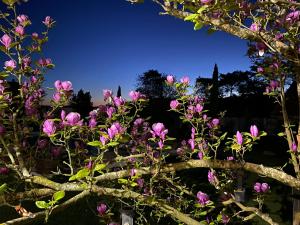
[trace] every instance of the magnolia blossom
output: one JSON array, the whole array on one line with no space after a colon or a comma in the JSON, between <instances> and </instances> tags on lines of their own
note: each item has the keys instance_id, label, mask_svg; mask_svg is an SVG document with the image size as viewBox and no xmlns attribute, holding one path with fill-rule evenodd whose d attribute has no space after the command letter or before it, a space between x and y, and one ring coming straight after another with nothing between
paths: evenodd
<instances>
[{"instance_id":1,"label":"magnolia blossom","mask_svg":"<svg viewBox=\"0 0 300 225\"><path fill-rule=\"evenodd\" d=\"M38 60L38 64L43 67L45 67L51 64L52 64L52 60L49 58L42 58Z\"/></svg>"},{"instance_id":2,"label":"magnolia blossom","mask_svg":"<svg viewBox=\"0 0 300 225\"><path fill-rule=\"evenodd\" d=\"M297 152L297 144L294 142L293 141L291 148L291 149L293 152Z\"/></svg>"},{"instance_id":3,"label":"magnolia blossom","mask_svg":"<svg viewBox=\"0 0 300 225\"><path fill-rule=\"evenodd\" d=\"M112 93L113 94L111 90L105 89L103 91L104 101L105 101L111 97L112 97Z\"/></svg>"},{"instance_id":4,"label":"magnolia blossom","mask_svg":"<svg viewBox=\"0 0 300 225\"><path fill-rule=\"evenodd\" d=\"M25 24L28 20L28 16L23 14L18 16L17 15L17 19L20 24L24 26Z\"/></svg>"},{"instance_id":5,"label":"magnolia blossom","mask_svg":"<svg viewBox=\"0 0 300 225\"><path fill-rule=\"evenodd\" d=\"M209 170L208 173L208 179L209 183L214 184L215 183L217 179L215 175L214 171Z\"/></svg>"},{"instance_id":6,"label":"magnolia blossom","mask_svg":"<svg viewBox=\"0 0 300 225\"><path fill-rule=\"evenodd\" d=\"M130 176L132 177L136 175L137 171L134 167L133 169L130 169Z\"/></svg>"},{"instance_id":7,"label":"magnolia blossom","mask_svg":"<svg viewBox=\"0 0 300 225\"><path fill-rule=\"evenodd\" d=\"M25 33L24 27L19 25L19 27L18 25L15 29L16 34L20 35L18 36L23 36Z\"/></svg>"},{"instance_id":8,"label":"magnolia blossom","mask_svg":"<svg viewBox=\"0 0 300 225\"><path fill-rule=\"evenodd\" d=\"M259 132L257 126L255 125L251 125L250 128L250 132L252 137L257 137Z\"/></svg>"},{"instance_id":9,"label":"magnolia blossom","mask_svg":"<svg viewBox=\"0 0 300 225\"><path fill-rule=\"evenodd\" d=\"M114 97L114 105L115 103L116 107L119 107L125 104L125 100L121 97Z\"/></svg>"},{"instance_id":10,"label":"magnolia blossom","mask_svg":"<svg viewBox=\"0 0 300 225\"><path fill-rule=\"evenodd\" d=\"M37 39L39 37L38 33L34 32L35 33L31 33L33 34L31 35L33 39Z\"/></svg>"},{"instance_id":11,"label":"magnolia blossom","mask_svg":"<svg viewBox=\"0 0 300 225\"><path fill-rule=\"evenodd\" d=\"M100 204L98 204L97 209L99 215L102 216L106 213L107 209L107 205L102 203Z\"/></svg>"},{"instance_id":12,"label":"magnolia blossom","mask_svg":"<svg viewBox=\"0 0 300 225\"><path fill-rule=\"evenodd\" d=\"M7 175L9 173L9 169L6 167L0 167L0 174L3 175Z\"/></svg>"},{"instance_id":13,"label":"magnolia blossom","mask_svg":"<svg viewBox=\"0 0 300 225\"><path fill-rule=\"evenodd\" d=\"M47 16L43 22L43 24L44 24L49 28L53 25L54 21L50 16Z\"/></svg>"},{"instance_id":14,"label":"magnolia blossom","mask_svg":"<svg viewBox=\"0 0 300 225\"><path fill-rule=\"evenodd\" d=\"M159 137L164 140L165 139L165 135L168 133L168 129L165 129L165 127L163 123L156 123L152 125L152 130L151 132L154 138L155 136Z\"/></svg>"},{"instance_id":15,"label":"magnolia blossom","mask_svg":"<svg viewBox=\"0 0 300 225\"><path fill-rule=\"evenodd\" d=\"M107 142L108 140L109 139L104 136L100 136L100 142L103 144L101 145L105 145Z\"/></svg>"},{"instance_id":16,"label":"magnolia blossom","mask_svg":"<svg viewBox=\"0 0 300 225\"><path fill-rule=\"evenodd\" d=\"M53 135L55 133L56 129L56 128L55 124L53 120L47 119L48 120L44 121L43 126L43 132L49 136Z\"/></svg>"},{"instance_id":17,"label":"magnolia blossom","mask_svg":"<svg viewBox=\"0 0 300 225\"><path fill-rule=\"evenodd\" d=\"M180 81L182 83L185 85L189 85L190 80L188 76L185 76L181 78Z\"/></svg>"},{"instance_id":18,"label":"magnolia blossom","mask_svg":"<svg viewBox=\"0 0 300 225\"><path fill-rule=\"evenodd\" d=\"M4 65L6 66L3 68L8 69L15 69L16 67L16 62L13 60L8 60L10 61L5 61Z\"/></svg>"},{"instance_id":19,"label":"magnolia blossom","mask_svg":"<svg viewBox=\"0 0 300 225\"><path fill-rule=\"evenodd\" d=\"M132 101L136 102L137 101L141 98L141 93L136 91L131 91L130 90L129 95Z\"/></svg>"},{"instance_id":20,"label":"magnolia blossom","mask_svg":"<svg viewBox=\"0 0 300 225\"><path fill-rule=\"evenodd\" d=\"M66 115L65 119L64 124L70 126L76 126L76 125L80 126L84 123L82 122L84 121L80 120L81 118L80 114L75 112L71 112L67 115Z\"/></svg>"},{"instance_id":21,"label":"magnolia blossom","mask_svg":"<svg viewBox=\"0 0 300 225\"><path fill-rule=\"evenodd\" d=\"M270 186L266 183L261 183L257 182L255 183L253 189L254 187L255 192L259 193L263 193L267 192L270 188Z\"/></svg>"},{"instance_id":22,"label":"magnolia blossom","mask_svg":"<svg viewBox=\"0 0 300 225\"><path fill-rule=\"evenodd\" d=\"M218 118L213 118L215 119L212 119L211 124L214 126L212 127L217 127L219 125L220 121Z\"/></svg>"},{"instance_id":23,"label":"magnolia blossom","mask_svg":"<svg viewBox=\"0 0 300 225\"><path fill-rule=\"evenodd\" d=\"M197 193L198 202L203 206L204 206L209 203L209 196L207 194L200 191Z\"/></svg>"},{"instance_id":24,"label":"magnolia blossom","mask_svg":"<svg viewBox=\"0 0 300 225\"><path fill-rule=\"evenodd\" d=\"M72 85L73 84L69 81L63 81L61 84L63 90L66 91L72 91L73 90Z\"/></svg>"},{"instance_id":25,"label":"magnolia blossom","mask_svg":"<svg viewBox=\"0 0 300 225\"><path fill-rule=\"evenodd\" d=\"M169 85L173 85L175 80L174 76L170 75L168 75L166 79L167 84Z\"/></svg>"},{"instance_id":26,"label":"magnolia blossom","mask_svg":"<svg viewBox=\"0 0 300 225\"><path fill-rule=\"evenodd\" d=\"M179 105L179 102L176 100L172 100L170 103L170 108L173 109L177 109Z\"/></svg>"},{"instance_id":27,"label":"magnolia blossom","mask_svg":"<svg viewBox=\"0 0 300 225\"><path fill-rule=\"evenodd\" d=\"M121 133L123 133L124 129L120 124L121 123L116 122L115 123L114 122L110 128L108 128L108 134L110 139L112 139L117 135Z\"/></svg>"},{"instance_id":28,"label":"magnolia blossom","mask_svg":"<svg viewBox=\"0 0 300 225\"><path fill-rule=\"evenodd\" d=\"M204 155L202 151L201 151L199 152L198 153L198 157L201 161L203 159Z\"/></svg>"},{"instance_id":29,"label":"magnolia blossom","mask_svg":"<svg viewBox=\"0 0 300 225\"><path fill-rule=\"evenodd\" d=\"M116 111L114 107L108 107L106 111L106 112L108 116L108 118L112 118L112 116Z\"/></svg>"},{"instance_id":30,"label":"magnolia blossom","mask_svg":"<svg viewBox=\"0 0 300 225\"><path fill-rule=\"evenodd\" d=\"M53 97L52 97L55 102L59 102L61 99L61 94L58 92L57 92L53 94Z\"/></svg>"},{"instance_id":31,"label":"magnolia blossom","mask_svg":"<svg viewBox=\"0 0 300 225\"><path fill-rule=\"evenodd\" d=\"M202 105L198 103L199 104L196 104L195 108L195 112L200 113L202 112L203 108L203 106Z\"/></svg>"},{"instance_id":32,"label":"magnolia blossom","mask_svg":"<svg viewBox=\"0 0 300 225\"><path fill-rule=\"evenodd\" d=\"M7 50L10 48L12 41L11 37L9 35L5 34L4 34L0 40L0 42L4 45Z\"/></svg>"},{"instance_id":33,"label":"magnolia blossom","mask_svg":"<svg viewBox=\"0 0 300 225\"><path fill-rule=\"evenodd\" d=\"M236 142L240 145L242 145L243 141L243 137L242 134L238 131L237 130L236 137Z\"/></svg>"},{"instance_id":34,"label":"magnolia blossom","mask_svg":"<svg viewBox=\"0 0 300 225\"><path fill-rule=\"evenodd\" d=\"M251 24L251 25L249 29L255 32L258 32L260 29L260 25L256 23L255 23Z\"/></svg>"}]
</instances>

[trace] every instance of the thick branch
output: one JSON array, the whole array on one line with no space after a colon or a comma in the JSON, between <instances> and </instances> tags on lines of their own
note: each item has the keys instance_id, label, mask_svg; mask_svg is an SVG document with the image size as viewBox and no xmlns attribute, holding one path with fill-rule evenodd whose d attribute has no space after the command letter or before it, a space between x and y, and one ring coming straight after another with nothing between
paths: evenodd
<instances>
[{"instance_id":1,"label":"thick branch","mask_svg":"<svg viewBox=\"0 0 300 225\"><path fill-rule=\"evenodd\" d=\"M252 163L241 163L232 161L214 160L190 160L186 162L181 162L172 164L168 164L161 168L160 172L171 172L189 169L196 168L205 168L228 169L241 169L274 179L286 185L300 190L300 181L294 177L285 173L285 172L272 168ZM98 181L113 180L128 176L130 175L128 170L122 170L122 171L107 173L96 177L97 182ZM153 170L149 167L144 167L137 170L137 173L143 175L158 172Z\"/></svg>"}]
</instances>

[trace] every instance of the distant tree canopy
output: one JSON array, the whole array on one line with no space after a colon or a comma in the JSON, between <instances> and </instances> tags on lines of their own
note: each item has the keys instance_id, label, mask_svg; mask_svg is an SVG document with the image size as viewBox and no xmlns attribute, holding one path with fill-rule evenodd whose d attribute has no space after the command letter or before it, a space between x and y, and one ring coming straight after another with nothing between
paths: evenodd
<instances>
[{"instance_id":1,"label":"distant tree canopy","mask_svg":"<svg viewBox=\"0 0 300 225\"><path fill-rule=\"evenodd\" d=\"M149 70L138 76L137 81L137 89L135 89L148 97L146 98L152 99L173 98L175 97L175 92L173 88L168 86L165 83L166 77L167 76L160 73L156 70Z\"/></svg>"},{"instance_id":2,"label":"distant tree canopy","mask_svg":"<svg viewBox=\"0 0 300 225\"><path fill-rule=\"evenodd\" d=\"M256 76L256 74L252 72L248 71L236 71L229 73L220 75L219 85L219 89L222 96L225 97L237 96L256 95L260 95L264 92L266 85L265 80L261 77Z\"/></svg>"},{"instance_id":3,"label":"distant tree canopy","mask_svg":"<svg viewBox=\"0 0 300 225\"><path fill-rule=\"evenodd\" d=\"M88 113L93 110L93 104L91 100L91 96L90 92L84 92L81 88L76 95L75 93L72 98L71 105L71 106L73 109L75 111L81 114L83 118L84 117L86 117L90 114Z\"/></svg>"}]
</instances>

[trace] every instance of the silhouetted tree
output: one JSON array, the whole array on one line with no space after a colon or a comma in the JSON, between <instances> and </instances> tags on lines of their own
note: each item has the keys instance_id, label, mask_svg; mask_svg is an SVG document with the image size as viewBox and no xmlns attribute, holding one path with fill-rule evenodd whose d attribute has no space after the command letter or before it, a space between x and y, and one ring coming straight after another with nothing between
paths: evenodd
<instances>
[{"instance_id":1,"label":"silhouetted tree","mask_svg":"<svg viewBox=\"0 0 300 225\"><path fill-rule=\"evenodd\" d=\"M119 86L118 85L117 96L118 97L122 96L121 91L121 87Z\"/></svg>"},{"instance_id":2,"label":"silhouetted tree","mask_svg":"<svg viewBox=\"0 0 300 225\"><path fill-rule=\"evenodd\" d=\"M88 116L90 111L93 110L93 104L91 101L91 97L90 92L84 92L81 88L76 95L76 94L73 95L72 100L71 106L73 109L75 111L81 114L82 117L86 117Z\"/></svg>"},{"instance_id":3,"label":"silhouetted tree","mask_svg":"<svg viewBox=\"0 0 300 225\"><path fill-rule=\"evenodd\" d=\"M212 86L210 92L209 100L212 114L216 114L218 111L219 94L219 73L217 64L215 64L214 67L212 78Z\"/></svg>"},{"instance_id":4,"label":"silhouetted tree","mask_svg":"<svg viewBox=\"0 0 300 225\"><path fill-rule=\"evenodd\" d=\"M175 92L173 88L166 85L165 80L166 80L166 76L161 74L156 70L150 70L138 76L137 81L137 91L138 91L147 96L147 98L152 99L173 98L174 98L175 94Z\"/></svg>"},{"instance_id":5,"label":"silhouetted tree","mask_svg":"<svg viewBox=\"0 0 300 225\"><path fill-rule=\"evenodd\" d=\"M236 71L229 73L220 75L219 85L221 94L224 97L236 96L255 95L260 95L264 92L266 84L265 80L260 77L256 76L256 74L249 71Z\"/></svg>"},{"instance_id":6,"label":"silhouetted tree","mask_svg":"<svg viewBox=\"0 0 300 225\"><path fill-rule=\"evenodd\" d=\"M205 78L199 77L196 79L195 88L195 92L198 96L205 97L209 96L209 91L212 85L212 79L210 78Z\"/></svg>"}]
</instances>

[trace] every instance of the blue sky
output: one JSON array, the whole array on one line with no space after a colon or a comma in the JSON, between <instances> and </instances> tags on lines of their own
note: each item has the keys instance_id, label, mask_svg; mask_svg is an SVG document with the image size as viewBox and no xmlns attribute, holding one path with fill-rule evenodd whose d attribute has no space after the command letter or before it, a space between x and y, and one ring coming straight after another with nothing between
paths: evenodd
<instances>
[{"instance_id":1,"label":"blue sky","mask_svg":"<svg viewBox=\"0 0 300 225\"><path fill-rule=\"evenodd\" d=\"M56 66L54 70L50 72L46 78L46 85L51 86L56 79L72 81L75 91L81 88L91 92L93 103L98 104L102 97L102 89L108 88L116 91L119 84L122 88L122 94L126 98L130 89L134 89L137 76L150 69L155 69L160 72L177 76L189 75L193 82L197 76L207 77L211 76L214 64L218 64L220 73L224 73L236 70L247 70L251 63L245 54L247 49L247 42L221 32L208 35L204 30L194 31L192 23L182 21L171 16L159 16L160 8L149 0L145 0L145 4L132 5L124 0L31 0L20 7L20 12L26 14L31 18L33 25L31 32L35 29L40 32L43 25L39 23L48 15L52 17L57 21L55 27L50 34L49 42L44 50L44 55L51 58Z\"/></svg>"}]
</instances>

